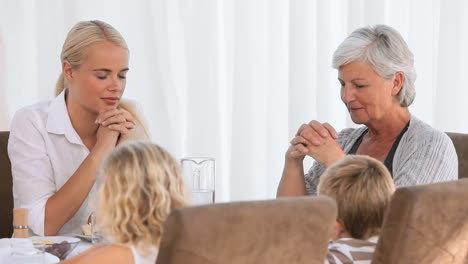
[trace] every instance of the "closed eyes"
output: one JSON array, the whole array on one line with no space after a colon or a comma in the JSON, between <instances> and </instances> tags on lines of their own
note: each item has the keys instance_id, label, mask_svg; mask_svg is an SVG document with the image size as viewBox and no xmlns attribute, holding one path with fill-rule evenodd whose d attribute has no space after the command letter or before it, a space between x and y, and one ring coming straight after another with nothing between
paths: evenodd
<instances>
[{"instance_id":1,"label":"closed eyes","mask_svg":"<svg viewBox=\"0 0 468 264\"><path fill-rule=\"evenodd\" d=\"M107 79L108 76L96 76L98 79L103 80ZM122 75L118 75L118 78L122 79L126 79L126 76Z\"/></svg>"}]
</instances>

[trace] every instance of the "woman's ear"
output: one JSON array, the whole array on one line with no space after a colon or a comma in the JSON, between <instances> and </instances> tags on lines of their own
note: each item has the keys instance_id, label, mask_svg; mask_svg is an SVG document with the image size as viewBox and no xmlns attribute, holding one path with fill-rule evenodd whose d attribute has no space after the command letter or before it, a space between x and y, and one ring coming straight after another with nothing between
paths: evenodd
<instances>
[{"instance_id":1,"label":"woman's ear","mask_svg":"<svg viewBox=\"0 0 468 264\"><path fill-rule=\"evenodd\" d=\"M62 69L65 80L66 79L70 84L73 80L73 73L72 66L69 61L65 60L64 60L62 64Z\"/></svg>"},{"instance_id":2,"label":"woman's ear","mask_svg":"<svg viewBox=\"0 0 468 264\"><path fill-rule=\"evenodd\" d=\"M405 78L403 73L401 72L397 72L393 78L393 82L392 95L396 96L400 91L402 87L404 82L404 78Z\"/></svg>"}]
</instances>

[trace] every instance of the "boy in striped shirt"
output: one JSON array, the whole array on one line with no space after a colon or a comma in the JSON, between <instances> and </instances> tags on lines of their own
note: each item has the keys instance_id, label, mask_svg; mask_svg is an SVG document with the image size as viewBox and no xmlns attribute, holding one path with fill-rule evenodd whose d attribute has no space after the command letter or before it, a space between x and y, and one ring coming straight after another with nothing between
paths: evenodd
<instances>
[{"instance_id":1,"label":"boy in striped shirt","mask_svg":"<svg viewBox=\"0 0 468 264\"><path fill-rule=\"evenodd\" d=\"M338 215L335 224L335 230L332 236L333 241L329 246L327 257L325 263L335 264L360 263L358 264L370 263L378 240L378 236L383 220L385 211L395 190L394 184L391 176L384 164L377 160L368 156L348 155L343 159L331 166L322 174L318 187L318 194L328 196L336 200L338 211Z\"/></svg>"}]
</instances>

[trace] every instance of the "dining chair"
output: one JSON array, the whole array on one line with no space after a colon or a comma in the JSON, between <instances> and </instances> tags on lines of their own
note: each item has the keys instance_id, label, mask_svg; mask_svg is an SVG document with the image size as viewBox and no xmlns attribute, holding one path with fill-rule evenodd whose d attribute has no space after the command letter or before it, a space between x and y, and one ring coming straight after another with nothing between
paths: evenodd
<instances>
[{"instance_id":1,"label":"dining chair","mask_svg":"<svg viewBox=\"0 0 468 264\"><path fill-rule=\"evenodd\" d=\"M467 204L468 198L468 178L455 181L400 188L396 190L384 219L383 225L372 263L377 264L393 264L420 263L431 264L448 263L459 264L468 263L468 208Z\"/></svg>"},{"instance_id":2,"label":"dining chair","mask_svg":"<svg viewBox=\"0 0 468 264\"><path fill-rule=\"evenodd\" d=\"M329 241L334 227L337 211L335 202L327 197L310 197L281 198L274 200L225 203L212 205L188 207L173 210L166 222L158 256L156 263L165 264L185 263L198 264L230 263L257 264L267 263L271 264L288 263L300 264L304 263L313 264L324 263Z\"/></svg>"},{"instance_id":3,"label":"dining chair","mask_svg":"<svg viewBox=\"0 0 468 264\"><path fill-rule=\"evenodd\" d=\"M0 207L0 238L4 238L11 237L13 232L12 223L13 225L13 204L12 185L12 181L11 168L10 161L8 156L7 147L9 135L9 131L0 131L0 200L2 205Z\"/></svg>"},{"instance_id":4,"label":"dining chair","mask_svg":"<svg viewBox=\"0 0 468 264\"><path fill-rule=\"evenodd\" d=\"M459 179L464 178L468 178L468 134L459 133L447 132L447 134L451 139L455 147L457 153L459 166L458 170L459 172Z\"/></svg>"}]
</instances>

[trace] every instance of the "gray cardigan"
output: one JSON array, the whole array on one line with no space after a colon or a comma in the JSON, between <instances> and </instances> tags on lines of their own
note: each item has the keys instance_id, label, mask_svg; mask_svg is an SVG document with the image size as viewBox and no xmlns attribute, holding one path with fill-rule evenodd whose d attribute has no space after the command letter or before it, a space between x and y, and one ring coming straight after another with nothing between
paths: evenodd
<instances>
[{"instance_id":1,"label":"gray cardigan","mask_svg":"<svg viewBox=\"0 0 468 264\"><path fill-rule=\"evenodd\" d=\"M425 184L454 180L458 180L458 160L456 152L451 139L444 133L435 129L412 115L411 115L408 129L401 139L395 153L392 165L393 167L393 179L396 188L400 187ZM345 153L348 153L355 142L363 133L367 127L363 126L356 129L352 128L348 128L341 131L337 140L341 145ZM306 188L309 194L316 194L319 179L325 168L322 164L315 162L310 169L305 175Z\"/></svg>"}]
</instances>

